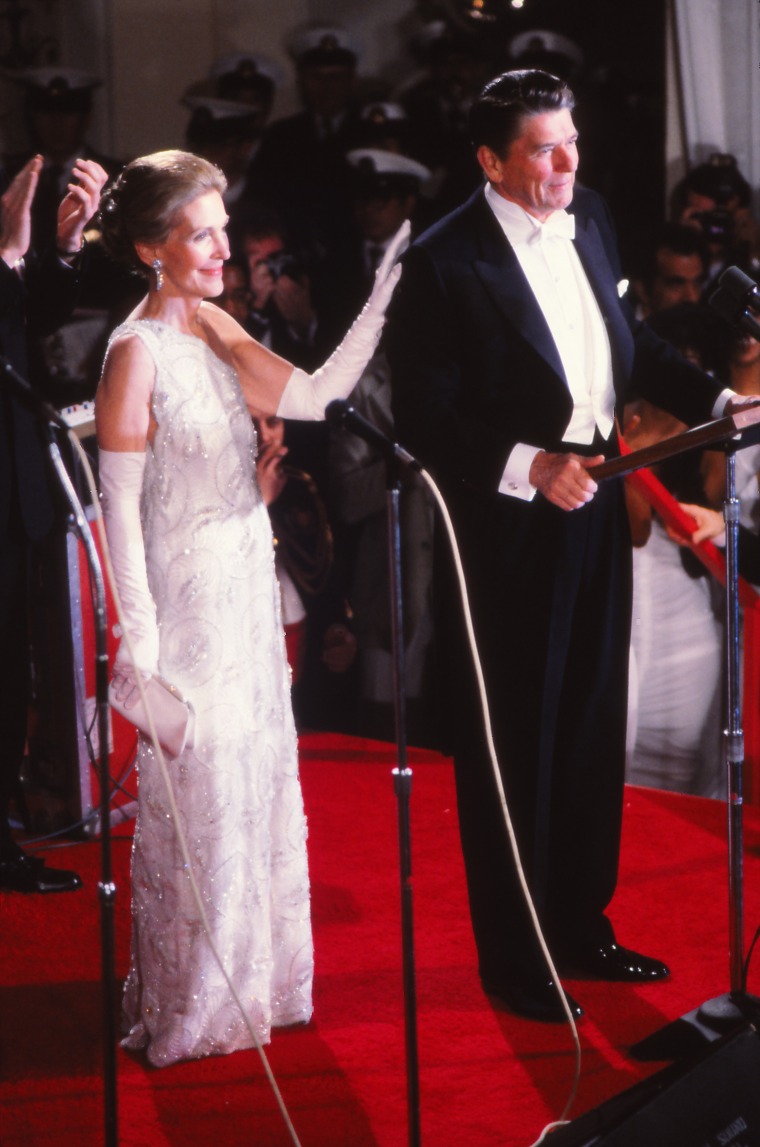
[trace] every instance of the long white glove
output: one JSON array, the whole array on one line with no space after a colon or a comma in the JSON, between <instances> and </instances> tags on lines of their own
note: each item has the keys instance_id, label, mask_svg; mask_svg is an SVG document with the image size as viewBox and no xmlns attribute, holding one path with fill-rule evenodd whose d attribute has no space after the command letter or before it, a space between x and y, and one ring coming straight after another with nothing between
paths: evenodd
<instances>
[{"instance_id":1,"label":"long white glove","mask_svg":"<svg viewBox=\"0 0 760 1147\"><path fill-rule=\"evenodd\" d=\"M144 542L140 518L140 498L146 461L146 453L99 450L99 472L102 508L111 560L136 666L145 676L156 674L158 669L159 643L155 604L148 586ZM113 676L133 676L132 663L123 639L117 652Z\"/></svg>"},{"instance_id":2,"label":"long white glove","mask_svg":"<svg viewBox=\"0 0 760 1147\"><path fill-rule=\"evenodd\" d=\"M279 417L302 420L322 420L327 405L333 400L347 397L356 385L378 344L384 323L385 312L401 273L401 266L396 264L398 257L408 245L411 225L406 220L392 240L377 270L372 292L367 302L341 343L326 362L310 375L296 367L288 380L276 413Z\"/></svg>"}]
</instances>

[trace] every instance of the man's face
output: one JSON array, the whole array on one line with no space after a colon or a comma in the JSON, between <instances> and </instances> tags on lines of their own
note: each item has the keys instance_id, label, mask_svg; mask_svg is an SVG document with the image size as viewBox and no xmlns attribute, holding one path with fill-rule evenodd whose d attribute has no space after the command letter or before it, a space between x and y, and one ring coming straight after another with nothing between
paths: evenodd
<instances>
[{"instance_id":1,"label":"man's face","mask_svg":"<svg viewBox=\"0 0 760 1147\"><path fill-rule=\"evenodd\" d=\"M242 269L233 263L226 263L222 271L223 291L216 302L241 324L245 322L249 312L250 293L245 275Z\"/></svg>"},{"instance_id":2,"label":"man's face","mask_svg":"<svg viewBox=\"0 0 760 1147\"><path fill-rule=\"evenodd\" d=\"M276 449L283 445L284 439L284 423L282 419L274 415L258 417L254 416L254 425L257 433L260 451L269 446Z\"/></svg>"},{"instance_id":3,"label":"man's face","mask_svg":"<svg viewBox=\"0 0 760 1147\"><path fill-rule=\"evenodd\" d=\"M354 205L354 215L362 237L372 243L383 244L395 234L403 222L410 216L415 204L415 196L387 195L382 194L374 195L367 194L357 198Z\"/></svg>"},{"instance_id":4,"label":"man's face","mask_svg":"<svg viewBox=\"0 0 760 1147\"><path fill-rule=\"evenodd\" d=\"M525 117L521 132L501 158L489 149L482 146L478 152L478 159L495 190L505 198L516 203L542 223L554 212L567 207L572 200L576 170L578 165L577 134L569 109L554 111Z\"/></svg>"},{"instance_id":5,"label":"man's face","mask_svg":"<svg viewBox=\"0 0 760 1147\"><path fill-rule=\"evenodd\" d=\"M656 253L657 270L647 297L644 301L649 312L654 313L683 302L699 302L704 284L704 269L701 258L697 254L685 255L663 248Z\"/></svg>"},{"instance_id":6,"label":"man's face","mask_svg":"<svg viewBox=\"0 0 760 1147\"><path fill-rule=\"evenodd\" d=\"M319 115L334 116L342 114L348 106L353 96L355 87L355 68L346 64L315 64L302 68L299 77L302 98L306 107Z\"/></svg>"}]
</instances>

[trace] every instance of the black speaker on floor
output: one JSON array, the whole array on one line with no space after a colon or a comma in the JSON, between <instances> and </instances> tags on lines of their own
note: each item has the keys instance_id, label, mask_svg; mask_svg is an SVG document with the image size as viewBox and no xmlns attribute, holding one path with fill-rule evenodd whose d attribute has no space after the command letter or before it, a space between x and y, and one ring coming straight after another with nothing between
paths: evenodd
<instances>
[{"instance_id":1,"label":"black speaker on floor","mask_svg":"<svg viewBox=\"0 0 760 1147\"><path fill-rule=\"evenodd\" d=\"M712 1044L698 1058L674 1064L569 1124L550 1133L546 1139L547 1147L753 1147L760 1146L760 1037L754 1026L747 1024Z\"/></svg>"}]
</instances>

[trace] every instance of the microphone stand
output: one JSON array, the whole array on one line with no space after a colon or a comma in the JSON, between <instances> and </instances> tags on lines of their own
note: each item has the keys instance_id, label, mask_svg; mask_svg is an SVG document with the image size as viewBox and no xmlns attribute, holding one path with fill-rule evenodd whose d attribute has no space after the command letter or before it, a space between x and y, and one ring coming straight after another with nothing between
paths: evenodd
<instances>
[{"instance_id":1,"label":"microphone stand","mask_svg":"<svg viewBox=\"0 0 760 1147\"><path fill-rule=\"evenodd\" d=\"M328 405L325 413L328 422L357 434L376 448L386 463L387 508L393 661L393 678L397 765L393 772L396 797L400 864L403 982L404 986L408 1121L408 1140L410 1147L420 1147L420 1115L413 915L413 898L411 876L410 798L413 774L407 763L406 690L400 514L400 464L419 471L420 464L402 447L390 439L343 400L336 400Z\"/></svg>"},{"instance_id":2,"label":"microphone stand","mask_svg":"<svg viewBox=\"0 0 760 1147\"><path fill-rule=\"evenodd\" d=\"M755 406L591 469L592 477L600 478L622 475L701 445L722 443L726 454L726 495L724 503L724 518L726 525L726 728L723 735L727 785L727 839L728 847L729 973L730 991L711 999L633 1045L630 1050L634 1058L645 1061L681 1058L740 1026L750 1017L760 1017L760 1000L746 993L744 965L743 828L743 779L744 743L741 718L740 675L740 625L738 560L739 502L736 496L735 463L736 451L757 441L757 431L751 429L760 419L760 407Z\"/></svg>"},{"instance_id":3,"label":"microphone stand","mask_svg":"<svg viewBox=\"0 0 760 1147\"><path fill-rule=\"evenodd\" d=\"M100 754L101 878L98 888L101 908L101 973L102 995L104 1104L104 1147L118 1147L117 1103L116 1028L114 1009L115 962L114 913L116 886L112 881L110 823L108 786L109 778L109 719L106 596L101 564L89 524L63 461L54 431L54 425L68 432L68 426L57 411L38 396L28 382L16 372L6 358L0 357L0 371L10 382L18 398L26 405L31 407L45 428L50 459L71 510L73 524L85 548L95 589L96 699Z\"/></svg>"},{"instance_id":4,"label":"microphone stand","mask_svg":"<svg viewBox=\"0 0 760 1147\"><path fill-rule=\"evenodd\" d=\"M92 532L62 459L53 429L48 425L49 455L72 511L73 525L85 548L95 590L94 612L96 655L96 702L100 755L101 878L98 887L101 911L101 973L102 993L105 1147L117 1147L116 1027L114 1011L115 961L114 916L116 886L112 879L109 796L109 722L106 600L104 579Z\"/></svg>"},{"instance_id":5,"label":"microphone stand","mask_svg":"<svg viewBox=\"0 0 760 1147\"><path fill-rule=\"evenodd\" d=\"M400 873L403 971L407 1073L408 1130L410 1147L417 1147L420 1143L420 1117L413 917L413 896L411 880L411 851L410 804L412 773L407 763L406 694L400 518L400 482L396 455L386 451L388 533L389 545L389 567L391 592L394 704L398 767L393 770L397 809Z\"/></svg>"}]
</instances>

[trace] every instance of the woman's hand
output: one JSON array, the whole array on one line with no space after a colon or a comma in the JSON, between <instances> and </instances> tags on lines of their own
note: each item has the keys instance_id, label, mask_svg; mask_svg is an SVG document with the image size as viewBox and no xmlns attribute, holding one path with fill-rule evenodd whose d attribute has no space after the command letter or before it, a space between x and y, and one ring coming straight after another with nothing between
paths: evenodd
<instances>
[{"instance_id":1,"label":"woman's hand","mask_svg":"<svg viewBox=\"0 0 760 1147\"><path fill-rule=\"evenodd\" d=\"M719 546L725 545L725 525L722 513L704 506L692 504L679 503L681 509L695 520L696 526L690 535L685 535L675 530L671 527L667 527L668 536L680 545L695 546L706 540L715 540Z\"/></svg>"}]
</instances>

